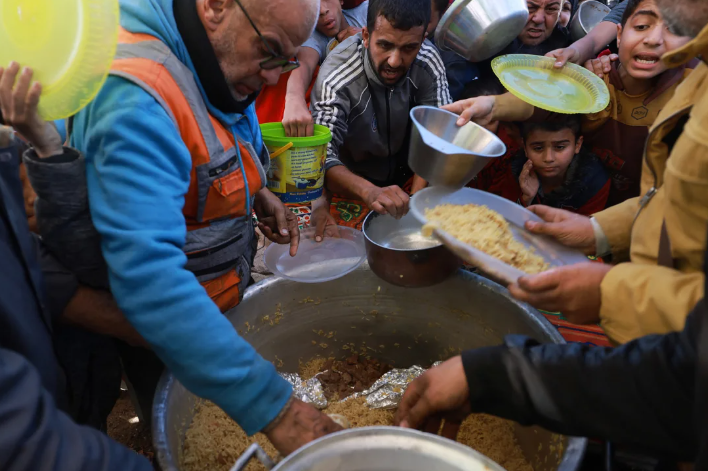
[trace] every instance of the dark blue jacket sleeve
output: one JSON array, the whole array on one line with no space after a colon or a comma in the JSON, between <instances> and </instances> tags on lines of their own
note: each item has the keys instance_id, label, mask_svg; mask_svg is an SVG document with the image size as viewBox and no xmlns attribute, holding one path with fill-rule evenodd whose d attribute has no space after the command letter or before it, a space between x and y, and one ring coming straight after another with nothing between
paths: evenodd
<instances>
[{"instance_id":1,"label":"dark blue jacket sleeve","mask_svg":"<svg viewBox=\"0 0 708 471\"><path fill-rule=\"evenodd\" d=\"M688 460L694 458L697 448L693 420L697 341L699 326L707 308L704 299L689 317L684 331L665 335L647 336L614 349L575 344L540 344L526 337L508 336L504 345L464 352L462 356L470 391L470 399L474 411L488 413L515 420L524 425L537 424L557 433L605 439L623 444L650 447L655 451Z\"/></svg>"},{"instance_id":2,"label":"dark blue jacket sleeve","mask_svg":"<svg viewBox=\"0 0 708 471\"><path fill-rule=\"evenodd\" d=\"M0 348L0 468L4 471L152 471L152 466L147 460L115 442L97 430L76 424L65 414L57 409L51 396L43 388L36 370L25 358L12 351Z\"/></svg>"}]
</instances>

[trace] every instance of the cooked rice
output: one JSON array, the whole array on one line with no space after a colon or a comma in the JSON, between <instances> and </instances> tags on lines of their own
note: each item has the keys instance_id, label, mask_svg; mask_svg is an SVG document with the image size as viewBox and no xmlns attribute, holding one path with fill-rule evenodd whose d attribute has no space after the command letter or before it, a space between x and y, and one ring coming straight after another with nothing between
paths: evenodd
<instances>
[{"instance_id":1,"label":"cooked rice","mask_svg":"<svg viewBox=\"0 0 708 471\"><path fill-rule=\"evenodd\" d=\"M181 469L185 471L229 471L238 458L253 442L257 442L273 459L279 454L264 434L259 434L249 438L242 429L216 405L205 401L198 405L192 422L185 436L185 443L181 459ZM532 471L532 467L526 459L515 438L513 423L500 418L479 414L469 416L462 424L457 441L474 449L487 456L509 471ZM395 410L370 409L366 403L366 398L361 397L343 402L331 402L325 413L343 415L353 427L393 425ZM315 375L323 364L322 359L316 359L301 367L301 371L306 371ZM256 460L251 460L245 471L265 471L265 467Z\"/></svg>"},{"instance_id":2,"label":"cooked rice","mask_svg":"<svg viewBox=\"0 0 708 471\"><path fill-rule=\"evenodd\" d=\"M515 239L508 223L503 216L483 205L468 204L464 205L444 204L431 209L426 209L426 217L430 222L429 227L440 228L458 240L479 250L503 262L529 274L536 274L549 269L549 264L540 256Z\"/></svg>"}]
</instances>

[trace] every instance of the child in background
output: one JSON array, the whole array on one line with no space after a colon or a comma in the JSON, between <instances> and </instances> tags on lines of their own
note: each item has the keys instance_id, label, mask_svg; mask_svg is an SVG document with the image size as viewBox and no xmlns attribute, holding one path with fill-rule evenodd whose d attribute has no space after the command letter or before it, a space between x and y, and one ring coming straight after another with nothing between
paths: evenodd
<instances>
[{"instance_id":1,"label":"child in background","mask_svg":"<svg viewBox=\"0 0 708 471\"><path fill-rule=\"evenodd\" d=\"M522 127L523 149L510 158L510 170L517 184L519 196L517 201L526 206L533 204L541 204L578 213L584 215L591 215L606 208L610 187L609 177L603 165L597 157L583 148L583 137L580 132L581 124L579 116L568 116L561 121L527 122Z\"/></svg>"},{"instance_id":2,"label":"child in background","mask_svg":"<svg viewBox=\"0 0 708 471\"><path fill-rule=\"evenodd\" d=\"M610 102L607 108L601 112L583 117L582 129L586 146L603 161L610 174L611 186L607 207L612 206L639 195L644 146L651 126L667 102L672 98L675 91L692 69L686 66L668 70L660 59L663 54L685 45L689 38L677 36L669 32L653 0L627 0L627 6L621 23L618 27L619 64L614 65L612 72L604 77L610 93ZM499 121L525 121L532 117L536 120L549 117L549 113L541 110L534 116L534 107L508 93L497 97L487 96L466 100L444 107L449 110L469 116L474 115L476 121L488 122ZM466 120L461 118L460 125Z\"/></svg>"},{"instance_id":3,"label":"child in background","mask_svg":"<svg viewBox=\"0 0 708 471\"><path fill-rule=\"evenodd\" d=\"M583 132L586 138L586 144L605 164L611 174L612 184L608 205L612 206L639 195L643 156L643 144L648 137L649 129L665 105L673 96L676 89L692 69L685 67L667 70L667 66L660 60L663 55L686 44L690 38L676 36L668 30L654 0L628 0L626 9L618 29L617 39L619 51L619 63L615 63L610 73L603 76L611 95L609 106L601 112L586 116L583 125Z\"/></svg>"}]
</instances>

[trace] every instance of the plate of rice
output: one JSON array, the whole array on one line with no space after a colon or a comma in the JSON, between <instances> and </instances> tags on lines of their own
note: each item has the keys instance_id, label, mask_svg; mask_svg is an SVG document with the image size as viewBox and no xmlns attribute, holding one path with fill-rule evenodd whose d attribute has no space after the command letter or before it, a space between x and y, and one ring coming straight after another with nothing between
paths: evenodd
<instances>
[{"instance_id":1,"label":"plate of rice","mask_svg":"<svg viewBox=\"0 0 708 471\"><path fill-rule=\"evenodd\" d=\"M551 238L530 233L524 226L527 221L543 222L538 216L520 205L490 193L469 188L457 190L440 187L431 187L416 193L411 200L411 212L423 225L423 232L434 235L453 252L465 261L498 280L509 284L514 283L522 276L539 273L556 267L585 262L589 260L582 253L566 247Z\"/></svg>"}]
</instances>

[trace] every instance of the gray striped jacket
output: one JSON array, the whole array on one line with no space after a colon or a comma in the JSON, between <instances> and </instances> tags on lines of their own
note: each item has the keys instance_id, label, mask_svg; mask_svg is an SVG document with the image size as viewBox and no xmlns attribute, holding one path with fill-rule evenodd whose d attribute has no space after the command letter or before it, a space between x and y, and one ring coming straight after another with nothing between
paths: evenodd
<instances>
[{"instance_id":1,"label":"gray striped jacket","mask_svg":"<svg viewBox=\"0 0 708 471\"><path fill-rule=\"evenodd\" d=\"M407 168L407 157L410 109L418 105L441 106L451 102L445 68L435 45L426 40L420 50L406 77L393 87L383 85L371 63L360 33L346 40L330 53L320 69L311 97L311 110L315 123L326 126L332 131L333 139L328 149L325 170L342 164L353 172L379 185L390 184L398 181L397 169Z\"/></svg>"}]
</instances>

